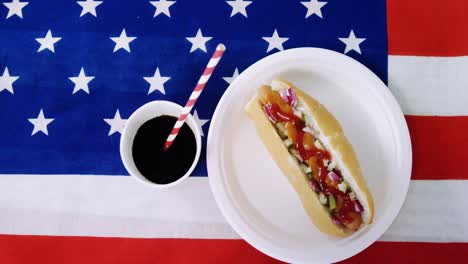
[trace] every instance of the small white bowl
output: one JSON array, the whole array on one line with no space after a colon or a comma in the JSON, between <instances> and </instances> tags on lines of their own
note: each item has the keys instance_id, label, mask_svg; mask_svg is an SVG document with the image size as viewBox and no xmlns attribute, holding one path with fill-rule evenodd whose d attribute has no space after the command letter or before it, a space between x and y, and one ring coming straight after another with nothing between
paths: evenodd
<instances>
[{"instance_id":1,"label":"small white bowl","mask_svg":"<svg viewBox=\"0 0 468 264\"><path fill-rule=\"evenodd\" d=\"M146 104L137 109L129 118L127 121L121 136L120 145L120 153L122 161L126 169L132 177L152 187L159 188L167 188L172 187L180 183L190 175L198 163L201 151L201 133L199 127L191 114L187 115L186 122L194 134L196 142L196 155L192 164L187 173L176 181L168 184L159 184L151 182L140 173L135 164L132 155L132 147L135 136L139 128L147 121L153 118L164 115L173 116L177 118L180 114L183 108L182 106L168 101L154 101Z\"/></svg>"}]
</instances>

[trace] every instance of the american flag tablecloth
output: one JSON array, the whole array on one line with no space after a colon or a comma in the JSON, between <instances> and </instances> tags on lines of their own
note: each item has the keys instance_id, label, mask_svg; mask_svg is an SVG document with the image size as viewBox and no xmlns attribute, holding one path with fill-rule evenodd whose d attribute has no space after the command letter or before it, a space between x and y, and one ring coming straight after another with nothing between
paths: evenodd
<instances>
[{"instance_id":1,"label":"american flag tablecloth","mask_svg":"<svg viewBox=\"0 0 468 264\"><path fill-rule=\"evenodd\" d=\"M142 104L158 99L184 103L216 44L224 42L228 50L193 112L206 137L211 116L219 99L229 84L243 70L256 61L279 50L305 46L323 47L345 53L363 63L386 82L405 112L413 144L413 174L407 201L395 222L380 240L347 262L468 261L468 212L467 208L468 175L462 167L468 156L468 58L468 3L463 0L443 1L427 0L284 1L251 0L214 1L135 1L129 0L35 1L1 0L0 12L0 234L0 263L72 263L97 262L101 263L219 262L275 262L239 239L220 214L209 189L204 151L193 176L178 188L156 192L127 177L118 153L120 134L129 115Z\"/></svg>"}]
</instances>

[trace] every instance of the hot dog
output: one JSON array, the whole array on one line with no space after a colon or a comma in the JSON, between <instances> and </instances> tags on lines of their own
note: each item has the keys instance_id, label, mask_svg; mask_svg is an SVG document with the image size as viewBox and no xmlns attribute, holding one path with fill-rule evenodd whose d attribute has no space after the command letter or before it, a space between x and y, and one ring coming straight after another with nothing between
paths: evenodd
<instances>
[{"instance_id":1,"label":"hot dog","mask_svg":"<svg viewBox=\"0 0 468 264\"><path fill-rule=\"evenodd\" d=\"M290 83L283 80L273 80L271 85L264 85L245 107L246 112L255 125L257 133L272 157L296 191L308 216L319 230L329 235L343 237L351 234L367 225L372 223L374 211L373 198L362 175L359 163L352 146L345 136L342 127L332 114L319 102Z\"/></svg>"}]
</instances>

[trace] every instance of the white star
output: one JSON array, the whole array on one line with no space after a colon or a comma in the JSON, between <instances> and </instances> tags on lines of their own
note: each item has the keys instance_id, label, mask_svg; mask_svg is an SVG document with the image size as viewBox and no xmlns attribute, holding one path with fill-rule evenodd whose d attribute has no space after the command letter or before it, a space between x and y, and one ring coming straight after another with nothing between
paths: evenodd
<instances>
[{"instance_id":1,"label":"white star","mask_svg":"<svg viewBox=\"0 0 468 264\"><path fill-rule=\"evenodd\" d=\"M44 38L36 38L36 42L37 40L40 44L40 46L37 52L40 52L45 49L49 49L50 51L55 52L54 45L57 42L61 40L61 37L53 37L50 28Z\"/></svg>"},{"instance_id":2,"label":"white star","mask_svg":"<svg viewBox=\"0 0 468 264\"><path fill-rule=\"evenodd\" d=\"M94 16L97 17L96 11L96 7L102 4L103 2L101 1L87 0L85 1L77 1L77 5L78 3L82 8L82 10L80 16L81 17L88 13L89 13Z\"/></svg>"},{"instance_id":3,"label":"white star","mask_svg":"<svg viewBox=\"0 0 468 264\"><path fill-rule=\"evenodd\" d=\"M211 37L203 37L201 29L198 29L197 33L195 37L187 37L186 39L192 43L192 47L191 48L190 53L196 50L196 49L200 49L205 52L207 52L206 46L206 42L207 42L213 38Z\"/></svg>"},{"instance_id":4,"label":"white star","mask_svg":"<svg viewBox=\"0 0 468 264\"><path fill-rule=\"evenodd\" d=\"M199 127L200 128L201 136L204 136L203 127L203 125L207 123L210 120L208 119L200 119L196 110L195 109L193 116L196 123Z\"/></svg>"},{"instance_id":5,"label":"white star","mask_svg":"<svg viewBox=\"0 0 468 264\"><path fill-rule=\"evenodd\" d=\"M38 118L31 118L27 120L34 125L34 129L33 130L31 136L35 134L40 131L44 133L46 135L48 135L48 130L47 126L55 119L51 118L45 118L44 114L42 109L41 109L37 117Z\"/></svg>"},{"instance_id":6,"label":"white star","mask_svg":"<svg viewBox=\"0 0 468 264\"><path fill-rule=\"evenodd\" d=\"M154 15L154 17L158 16L160 14L164 14L169 17L171 17L170 11L169 9L172 5L176 3L176 1L173 1L161 0L159 1L150 1L150 2L156 9Z\"/></svg>"},{"instance_id":7,"label":"white star","mask_svg":"<svg viewBox=\"0 0 468 264\"><path fill-rule=\"evenodd\" d=\"M20 77L18 76L10 76L9 71L7 67L5 67L4 71L2 76L0 76L0 92L4 90L6 90L10 92L12 94L14 93L13 86L12 84Z\"/></svg>"},{"instance_id":8,"label":"white star","mask_svg":"<svg viewBox=\"0 0 468 264\"><path fill-rule=\"evenodd\" d=\"M223 77L224 80L230 84L239 76L239 73L237 67L236 67L232 77Z\"/></svg>"},{"instance_id":9,"label":"white star","mask_svg":"<svg viewBox=\"0 0 468 264\"><path fill-rule=\"evenodd\" d=\"M130 48L129 43L136 39L136 37L128 37L125 29L123 29L119 37L111 37L110 39L116 43L113 52L119 51L118 50L123 48L124 49L128 52L130 53Z\"/></svg>"},{"instance_id":10,"label":"white star","mask_svg":"<svg viewBox=\"0 0 468 264\"><path fill-rule=\"evenodd\" d=\"M159 68L156 68L155 72L153 77L143 77L149 84L150 82L150 87L148 91L148 95L149 94L156 90L160 91L162 94L166 94L165 93L164 83L171 79L170 77L161 76L160 73Z\"/></svg>"},{"instance_id":11,"label":"white star","mask_svg":"<svg viewBox=\"0 0 468 264\"><path fill-rule=\"evenodd\" d=\"M287 41L290 38L283 38L279 37L277 30L275 29L274 33L273 33L272 37L263 37L264 40L268 42L268 44L267 53L275 48L279 50L283 50L283 43Z\"/></svg>"},{"instance_id":12,"label":"white star","mask_svg":"<svg viewBox=\"0 0 468 264\"><path fill-rule=\"evenodd\" d=\"M124 127L127 120L126 119L122 119L120 115L118 108L115 113L114 118L110 119L104 119L105 122L110 125L110 129L108 135L109 136L115 133L116 132L122 133Z\"/></svg>"},{"instance_id":13,"label":"white star","mask_svg":"<svg viewBox=\"0 0 468 264\"><path fill-rule=\"evenodd\" d=\"M301 2L307 9L307 13L305 17L306 18L310 17L311 15L316 14L318 17L323 18L321 10L321 8L327 4L327 2L320 2L316 0L311 0L308 2Z\"/></svg>"},{"instance_id":14,"label":"white star","mask_svg":"<svg viewBox=\"0 0 468 264\"><path fill-rule=\"evenodd\" d=\"M25 6L29 4L29 2L21 2L18 0L12 0L12 2L7 2L3 3L9 10L6 19L7 19L14 15L16 15L21 18L23 18L22 10Z\"/></svg>"},{"instance_id":15,"label":"white star","mask_svg":"<svg viewBox=\"0 0 468 264\"><path fill-rule=\"evenodd\" d=\"M73 91L72 94L75 94L77 91L82 90L88 94L89 94L89 90L88 83L96 77L92 76L86 76L85 73L84 68L82 67L78 76L76 77L69 77L70 80L75 83L75 86Z\"/></svg>"},{"instance_id":16,"label":"white star","mask_svg":"<svg viewBox=\"0 0 468 264\"><path fill-rule=\"evenodd\" d=\"M339 40L346 44L346 47L344 53L345 54L352 50L354 50L358 53L361 54L360 45L362 42L366 40L366 38L356 38L355 34L354 33L352 29L351 31L348 38L339 38Z\"/></svg>"},{"instance_id":17,"label":"white star","mask_svg":"<svg viewBox=\"0 0 468 264\"><path fill-rule=\"evenodd\" d=\"M226 3L230 5L232 8L231 17L239 13L246 17L247 17L247 13L246 8L248 6L253 2L251 1L240 0L236 0L234 1L226 1Z\"/></svg>"}]
</instances>

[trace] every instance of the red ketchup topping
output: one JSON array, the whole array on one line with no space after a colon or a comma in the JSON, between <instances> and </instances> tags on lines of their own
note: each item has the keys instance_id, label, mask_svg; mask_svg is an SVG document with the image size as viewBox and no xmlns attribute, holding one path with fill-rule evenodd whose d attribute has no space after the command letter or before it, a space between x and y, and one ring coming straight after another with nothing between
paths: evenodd
<instances>
[{"instance_id":1,"label":"red ketchup topping","mask_svg":"<svg viewBox=\"0 0 468 264\"><path fill-rule=\"evenodd\" d=\"M336 199L342 199L343 201L341 208L336 208L339 209L335 214L341 222L345 223L349 223L353 221L353 219L349 216L349 212L354 212L355 208L355 206L354 201L350 198L348 194L346 194L335 188L326 186L325 193L329 195L333 195Z\"/></svg>"},{"instance_id":2,"label":"red ketchup topping","mask_svg":"<svg viewBox=\"0 0 468 264\"><path fill-rule=\"evenodd\" d=\"M303 143L303 139L304 133L301 128L301 130L297 130L297 141L294 147L298 152L302 158L303 160L307 160L309 158L309 154L308 151L305 150ZM297 124L296 127L297 129Z\"/></svg>"},{"instance_id":3,"label":"red ketchup topping","mask_svg":"<svg viewBox=\"0 0 468 264\"><path fill-rule=\"evenodd\" d=\"M324 165L323 166L323 162L321 159L317 159L320 161L318 161L320 165L319 166L319 182L322 190L326 190L327 188L331 188L333 187L328 187L326 182L327 172L328 172ZM335 190L338 190L336 189L332 188Z\"/></svg>"},{"instance_id":4,"label":"red ketchup topping","mask_svg":"<svg viewBox=\"0 0 468 264\"><path fill-rule=\"evenodd\" d=\"M306 125L298 117L293 114L283 112L277 104L273 103L270 106L271 113L275 119L281 122L293 122L297 131L297 140L294 147L304 161L308 160L310 157L314 156L317 158L318 170L318 176L320 189L324 191L325 194L334 196L336 200L339 199L343 202L334 210L333 215L337 217L340 222L346 224L353 222L353 218L351 212L355 212L355 201L350 198L349 193L345 193L341 191L333 186L329 185L326 181L328 174L328 170L323 164L323 159L331 160L331 156L328 151L319 149L314 147L308 150L304 149L303 138L304 134L303 129ZM342 179L342 175L339 170L335 169L333 171Z\"/></svg>"}]
</instances>

